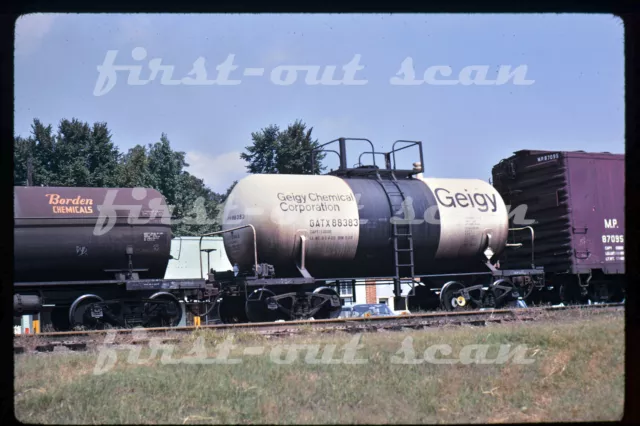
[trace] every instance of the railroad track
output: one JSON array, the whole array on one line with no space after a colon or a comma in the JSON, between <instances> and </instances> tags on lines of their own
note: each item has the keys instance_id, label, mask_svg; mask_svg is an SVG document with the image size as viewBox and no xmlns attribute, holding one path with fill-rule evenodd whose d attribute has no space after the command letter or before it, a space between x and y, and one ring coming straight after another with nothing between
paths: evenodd
<instances>
[{"instance_id":1,"label":"railroad track","mask_svg":"<svg viewBox=\"0 0 640 426\"><path fill-rule=\"evenodd\" d=\"M618 312L624 309L624 303L614 304L582 305L555 307L542 307L452 312L438 312L395 316L344 318L321 320L313 320L278 322L204 325L199 326L95 330L53 332L14 336L14 353L41 352L53 352L57 346L74 351L84 351L94 346L104 344L106 333L114 333L115 337L111 343L115 345L123 343L145 344L149 342L148 337L157 337L163 343L179 341L183 335L197 330L226 331L237 331L246 330L273 337L290 335L306 332L309 328L319 332L355 332L398 331L436 327L469 325L470 326L484 326L495 323L536 321L542 319L548 319L561 312L581 315L602 312ZM145 338L138 338L141 329Z\"/></svg>"}]
</instances>

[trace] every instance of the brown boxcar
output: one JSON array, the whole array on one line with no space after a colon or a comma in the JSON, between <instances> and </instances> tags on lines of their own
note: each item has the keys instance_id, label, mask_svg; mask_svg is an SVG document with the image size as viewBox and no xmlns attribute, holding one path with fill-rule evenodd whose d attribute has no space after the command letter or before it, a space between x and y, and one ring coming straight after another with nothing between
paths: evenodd
<instances>
[{"instance_id":1,"label":"brown boxcar","mask_svg":"<svg viewBox=\"0 0 640 426\"><path fill-rule=\"evenodd\" d=\"M521 150L492 168L493 184L510 209L510 228L530 226L534 229L535 259L536 266L542 266L551 277L572 276L584 290L592 279L594 284L621 277L625 270L624 211L624 154ZM531 260L529 250L516 250L500 261L503 268L529 267ZM511 231L510 242L521 243L527 247L531 246L530 235L527 230Z\"/></svg>"},{"instance_id":2,"label":"brown boxcar","mask_svg":"<svg viewBox=\"0 0 640 426\"><path fill-rule=\"evenodd\" d=\"M33 282L105 280L114 279L118 270L123 271L130 267L127 246L131 247L131 265L141 278L163 278L170 254L171 232L164 197L153 189L124 189L57 187L15 187L14 192L14 281L19 282Z\"/></svg>"}]
</instances>

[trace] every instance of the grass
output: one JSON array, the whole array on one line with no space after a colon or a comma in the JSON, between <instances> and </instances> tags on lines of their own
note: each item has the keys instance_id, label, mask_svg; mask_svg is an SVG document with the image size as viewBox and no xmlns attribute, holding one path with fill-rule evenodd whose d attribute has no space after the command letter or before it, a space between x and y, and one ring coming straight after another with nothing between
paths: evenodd
<instances>
[{"instance_id":1,"label":"grass","mask_svg":"<svg viewBox=\"0 0 640 426\"><path fill-rule=\"evenodd\" d=\"M311 364L303 362L308 351L301 350L296 361L289 365L278 363L274 349L280 345L320 344L320 356L326 345L337 344L333 359L342 359L343 347L355 336L347 334L322 335L313 331L296 337L271 339L245 331L232 336L200 329L188 337L174 350L173 359L197 355L197 348L205 348L212 358L225 338L232 338L236 347L229 356L242 359L240 364L161 364L159 351L155 359L144 361L151 354L148 346L142 349L139 366L126 363L129 350L119 351L117 362L110 371L94 375L97 353L59 353L17 356L15 364L15 411L17 419L26 423L308 423L454 423L592 421L617 420L622 417L624 398L624 320L623 314L603 314L579 320L548 323L497 325L484 328L456 327L420 331L371 333L362 335L356 357L368 361L363 364ZM406 337L410 337L417 357L431 345L446 344L452 348L451 358L458 356L463 346L471 344L490 344L488 359L495 359L500 344L527 345L526 357L535 361L529 364L441 364L425 363L413 365L391 364L390 357L397 355ZM247 347L266 347L263 355L241 355Z\"/></svg>"}]
</instances>

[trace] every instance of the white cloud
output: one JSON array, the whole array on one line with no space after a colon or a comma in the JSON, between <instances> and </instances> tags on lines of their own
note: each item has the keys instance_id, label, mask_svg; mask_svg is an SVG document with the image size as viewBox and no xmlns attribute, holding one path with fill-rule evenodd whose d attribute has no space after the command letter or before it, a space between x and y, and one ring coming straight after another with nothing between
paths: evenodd
<instances>
[{"instance_id":1,"label":"white cloud","mask_svg":"<svg viewBox=\"0 0 640 426\"><path fill-rule=\"evenodd\" d=\"M218 193L224 193L233 182L242 178L247 175L246 162L240 158L240 152L231 152L222 154L217 156L213 156L199 152L194 151L186 152L186 161L189 165L187 171L197 177L204 180L204 183L212 190Z\"/></svg>"},{"instance_id":2,"label":"white cloud","mask_svg":"<svg viewBox=\"0 0 640 426\"><path fill-rule=\"evenodd\" d=\"M46 14L39 13L35 14L30 14L21 16L17 19L15 29L15 54L19 56L24 56L29 54L39 47L41 41L50 31L56 18L60 15L56 14Z\"/></svg>"}]
</instances>

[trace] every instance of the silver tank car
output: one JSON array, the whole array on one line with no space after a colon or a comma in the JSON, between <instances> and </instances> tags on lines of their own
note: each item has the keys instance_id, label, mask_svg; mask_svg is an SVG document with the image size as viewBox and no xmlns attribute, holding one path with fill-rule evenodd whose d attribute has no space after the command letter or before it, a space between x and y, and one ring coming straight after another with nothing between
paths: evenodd
<instances>
[{"instance_id":1,"label":"silver tank car","mask_svg":"<svg viewBox=\"0 0 640 426\"><path fill-rule=\"evenodd\" d=\"M499 255L505 247L508 233L508 212L503 200L490 184L477 179L445 179L416 177L394 181L397 187L390 187L390 182L366 178L353 178L328 175L251 175L238 182L229 196L224 209L223 231L250 224L256 228L258 263L272 264L279 277L300 277L301 243L304 238L306 270L315 278L385 277L395 275L393 238L395 225L411 224L415 275L455 272L471 272L483 270L482 259L486 260L485 253ZM254 263L253 236L250 228L224 233L224 242L230 261L248 271ZM401 204L393 199L399 188L403 194Z\"/></svg>"}]
</instances>

